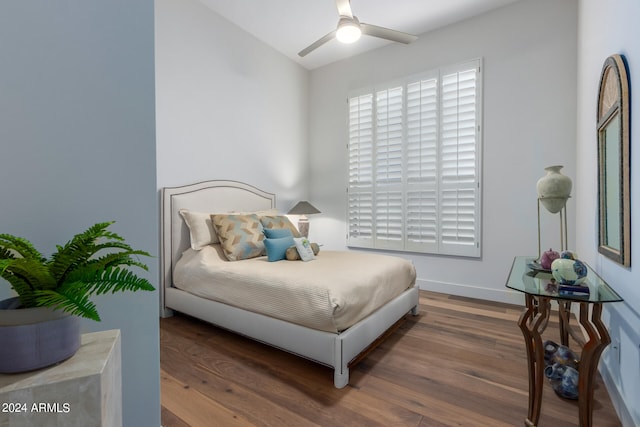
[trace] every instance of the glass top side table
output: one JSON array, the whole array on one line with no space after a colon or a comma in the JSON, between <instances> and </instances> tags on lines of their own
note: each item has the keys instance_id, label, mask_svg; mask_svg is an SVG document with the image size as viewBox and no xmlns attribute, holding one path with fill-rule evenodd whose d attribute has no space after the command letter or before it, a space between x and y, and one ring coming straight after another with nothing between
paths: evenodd
<instances>
[{"instance_id":1,"label":"glass top side table","mask_svg":"<svg viewBox=\"0 0 640 427\"><path fill-rule=\"evenodd\" d=\"M560 339L563 345L568 346L569 335L581 346L582 350L578 369L579 373L578 395L579 423L581 427L592 427L593 393L594 379L601 353L610 342L609 334L601 319L602 304L624 300L587 265L588 275L583 285L589 286L589 295L567 295L558 293L558 285L549 271L540 269L533 263L535 256L516 256L505 286L525 294L526 307L519 319L518 324L524 336L528 361L529 385L529 398L528 415L524 426L531 427L538 425L540 414L544 375L544 353L542 335L548 324L551 300L557 301L559 308ZM572 303L579 304L579 321L588 336L587 340L572 331L569 327Z\"/></svg>"}]
</instances>

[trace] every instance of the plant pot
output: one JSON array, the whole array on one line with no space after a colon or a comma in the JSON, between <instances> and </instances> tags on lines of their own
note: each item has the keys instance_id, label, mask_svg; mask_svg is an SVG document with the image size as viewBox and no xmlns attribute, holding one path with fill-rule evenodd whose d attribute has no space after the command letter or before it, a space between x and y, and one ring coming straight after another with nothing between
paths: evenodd
<instances>
[{"instance_id":1,"label":"plant pot","mask_svg":"<svg viewBox=\"0 0 640 427\"><path fill-rule=\"evenodd\" d=\"M67 359L75 354L80 346L80 322L78 317L64 312L47 307L25 308L18 308L18 297L0 301L0 373L16 373L29 371L53 365Z\"/></svg>"}]
</instances>

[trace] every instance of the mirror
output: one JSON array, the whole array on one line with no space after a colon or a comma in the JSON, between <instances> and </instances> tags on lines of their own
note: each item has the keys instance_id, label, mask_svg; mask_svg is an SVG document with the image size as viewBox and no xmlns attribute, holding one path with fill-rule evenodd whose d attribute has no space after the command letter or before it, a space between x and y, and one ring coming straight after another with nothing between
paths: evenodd
<instances>
[{"instance_id":1,"label":"mirror","mask_svg":"<svg viewBox=\"0 0 640 427\"><path fill-rule=\"evenodd\" d=\"M598 170L599 228L599 252L611 259L625 266L629 267L631 262L630 253L631 246L630 237L630 163L629 152L630 148L629 131L629 86L625 61L621 55L612 55L605 61L601 76L598 103Z\"/></svg>"}]
</instances>

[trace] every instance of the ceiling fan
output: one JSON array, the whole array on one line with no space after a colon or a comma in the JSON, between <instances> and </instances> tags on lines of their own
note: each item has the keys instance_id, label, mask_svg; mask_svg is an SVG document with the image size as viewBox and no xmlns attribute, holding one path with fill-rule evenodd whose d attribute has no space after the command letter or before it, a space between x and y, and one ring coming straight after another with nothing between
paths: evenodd
<instances>
[{"instance_id":1,"label":"ceiling fan","mask_svg":"<svg viewBox=\"0 0 640 427\"><path fill-rule=\"evenodd\" d=\"M416 40L418 36L386 28L360 22L357 17L353 15L350 4L350 0L336 0L339 17L337 28L299 52L298 56L303 57L332 39L335 38L344 43L352 43L358 40L362 34L364 34L400 43L408 44Z\"/></svg>"}]
</instances>

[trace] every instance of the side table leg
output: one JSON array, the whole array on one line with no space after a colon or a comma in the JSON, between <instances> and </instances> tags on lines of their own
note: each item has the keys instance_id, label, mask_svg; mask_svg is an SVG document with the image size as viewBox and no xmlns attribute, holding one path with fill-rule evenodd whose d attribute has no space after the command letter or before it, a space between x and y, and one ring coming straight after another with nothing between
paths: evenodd
<instances>
[{"instance_id":1,"label":"side table leg","mask_svg":"<svg viewBox=\"0 0 640 427\"><path fill-rule=\"evenodd\" d=\"M589 339L583 346L579 368L579 381L578 386L579 400L579 423L580 427L592 427L592 418L594 387L594 381L600 357L602 352L611 341L607 330L601 319L602 303L592 303L591 318L589 320L589 303L580 303L580 323L583 327L588 335Z\"/></svg>"},{"instance_id":2,"label":"side table leg","mask_svg":"<svg viewBox=\"0 0 640 427\"><path fill-rule=\"evenodd\" d=\"M529 394L528 415L525 421L525 426L530 427L536 426L539 420L540 415L544 375L544 351L542 341L541 334L547 324L550 312L550 299L546 297L535 297L526 293L526 309L520 316L518 324L523 334L525 341L528 364L529 386Z\"/></svg>"},{"instance_id":3,"label":"side table leg","mask_svg":"<svg viewBox=\"0 0 640 427\"><path fill-rule=\"evenodd\" d=\"M569 346L569 333L570 327L571 305L571 301L558 300L559 312L559 330L560 334L561 344L565 346Z\"/></svg>"}]
</instances>

